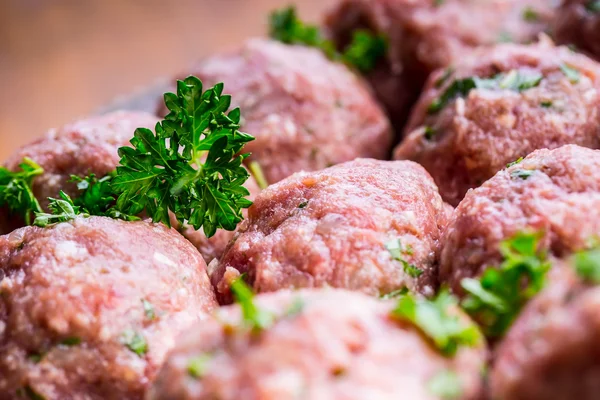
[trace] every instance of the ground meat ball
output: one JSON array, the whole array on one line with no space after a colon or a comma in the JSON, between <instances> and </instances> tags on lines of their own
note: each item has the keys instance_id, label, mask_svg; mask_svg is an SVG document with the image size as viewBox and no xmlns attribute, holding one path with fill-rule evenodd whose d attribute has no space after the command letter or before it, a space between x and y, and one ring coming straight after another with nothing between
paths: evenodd
<instances>
[{"instance_id":1,"label":"ground meat ball","mask_svg":"<svg viewBox=\"0 0 600 400\"><path fill-rule=\"evenodd\" d=\"M450 370L457 374L463 392L456 399L475 399L481 388L481 373L485 360L485 351L482 345L474 348L462 347L454 357L446 358L435 350L413 326L395 321L388 316L394 303L378 301L361 294L338 290L304 290L297 292L281 292L260 296L254 301L260 309L274 313L276 320L272 326L257 335L239 327L240 307L234 306L221 309L218 318L189 330L181 339L176 349L170 355L150 392L149 399L158 400L243 399L402 399L441 399L432 392L430 381L440 374ZM189 375L188 367L194 359L207 359L204 373L197 379ZM224 329L223 321L232 324L230 329Z\"/></svg>"},{"instance_id":2,"label":"ground meat ball","mask_svg":"<svg viewBox=\"0 0 600 400\"><path fill-rule=\"evenodd\" d=\"M422 167L412 162L394 162L363 159L346 163L317 172L296 174L266 189L258 196L249 211L249 218L241 224L234 239L218 264L211 266L211 279L222 302L230 302L229 283L243 272L258 293L286 288L331 286L356 290L375 295L406 287L431 295L436 286L434 261L441 230L446 223L447 209L440 197L432 180ZM399 260L395 260L385 247L390 245L403 248L396 256L418 268L417 276Z\"/></svg>"},{"instance_id":3,"label":"ground meat ball","mask_svg":"<svg viewBox=\"0 0 600 400\"><path fill-rule=\"evenodd\" d=\"M544 234L540 244L540 250L548 250L550 254L560 258L585 247L591 237L600 236L600 151L588 149L573 145L568 145L552 150L537 150L519 163L499 172L480 187L469 192L457 208L443 236L440 260L440 283L447 283L460 294L460 280L481 274L487 266L498 265L502 259L498 248L500 243L519 232L529 230L538 231Z\"/></svg>"},{"instance_id":4,"label":"ground meat ball","mask_svg":"<svg viewBox=\"0 0 600 400\"><path fill-rule=\"evenodd\" d=\"M361 157L387 158L390 150L392 135L388 121L363 81L342 64L330 61L318 50L302 46L291 46L264 39L250 39L237 51L213 56L205 59L190 72L196 76L208 87L224 81L224 91L232 95L232 105L240 108L243 120L242 129L256 137L256 141L246 144L244 151L253 153L249 159L258 161L269 183L274 183L296 172L319 170L335 164Z\"/></svg>"},{"instance_id":5,"label":"ground meat ball","mask_svg":"<svg viewBox=\"0 0 600 400\"><path fill-rule=\"evenodd\" d=\"M210 263L214 258L220 258L230 241L234 235L234 231L227 231L223 229L218 230L212 238L207 238L202 230L195 230L193 227L185 226L178 230L200 251L206 263ZM249 200L254 201L254 198L260 193L260 189L257 184L254 178L251 176L244 185L250 192ZM242 212L245 218L247 218L247 211L245 208Z\"/></svg>"},{"instance_id":6,"label":"ground meat ball","mask_svg":"<svg viewBox=\"0 0 600 400\"><path fill-rule=\"evenodd\" d=\"M34 194L44 209L48 205L47 197L58 197L60 189L71 195L75 195L77 191L76 184L68 183L71 175L86 175L93 173L101 177L114 170L119 160L117 151L119 147L127 146L136 128L140 127L153 128L157 121L156 117L148 113L120 111L105 115L81 120L47 132L44 136L14 152L5 163L5 167L11 170L17 170L24 157L29 157L39 164L44 170L44 174L35 178L33 186ZM13 216L8 216L7 210L1 210L0 215L0 233L4 234L24 225L23 221Z\"/></svg>"},{"instance_id":7,"label":"ground meat ball","mask_svg":"<svg viewBox=\"0 0 600 400\"><path fill-rule=\"evenodd\" d=\"M26 227L0 237L0 381L0 399L17 399L17 392L36 393L46 399L140 399L172 346L176 335L186 327L202 318L217 305L201 256L194 247L177 233L161 224L142 222L125 222L102 217L92 217L59 224L48 228ZM143 351L143 343L147 343L147 353ZM131 350L137 348L140 355Z\"/></svg>"},{"instance_id":8,"label":"ground meat ball","mask_svg":"<svg viewBox=\"0 0 600 400\"><path fill-rule=\"evenodd\" d=\"M600 60L600 3L593 0L563 0L563 4L556 14L553 29L556 39L559 43L576 45L577 49L586 52Z\"/></svg>"},{"instance_id":9,"label":"ground meat ball","mask_svg":"<svg viewBox=\"0 0 600 400\"><path fill-rule=\"evenodd\" d=\"M529 303L511 329L502 343L496 350L496 358L491 374L491 398L499 400L567 400L574 399L587 400L597 399L600 395L600 297L600 287L581 284L572 269L568 268L557 268L552 272L549 285Z\"/></svg>"},{"instance_id":10,"label":"ground meat ball","mask_svg":"<svg viewBox=\"0 0 600 400\"><path fill-rule=\"evenodd\" d=\"M327 16L326 24L339 47L343 47L349 42L352 32L357 29L367 29L387 36L389 41L388 57L367 76L381 102L386 106L395 127L399 130L404 124L410 108L417 98L428 75L437 68L444 67L460 59L474 47L508 41L523 43L532 41L544 30L553 14L553 0L393 0L340 0Z\"/></svg>"},{"instance_id":11,"label":"ground meat ball","mask_svg":"<svg viewBox=\"0 0 600 400\"><path fill-rule=\"evenodd\" d=\"M441 69L432 75L422 96L414 110L407 128L407 137L395 151L395 158L412 160L420 163L429 171L438 185L443 198L455 206L469 189L478 186L509 163L539 148L554 148L570 143L593 148L600 147L600 65L586 57L572 52L565 47L556 47L543 40L540 44L528 46L507 44L476 51L456 65L456 72L440 85L440 79L447 73ZM438 112L430 112L428 108L458 81L474 77L489 78L503 72L505 88L512 76L534 82L537 77L543 77L536 86L521 91L496 87L471 90L467 95L452 100ZM565 65L573 69L576 78L565 73Z\"/></svg>"}]
</instances>

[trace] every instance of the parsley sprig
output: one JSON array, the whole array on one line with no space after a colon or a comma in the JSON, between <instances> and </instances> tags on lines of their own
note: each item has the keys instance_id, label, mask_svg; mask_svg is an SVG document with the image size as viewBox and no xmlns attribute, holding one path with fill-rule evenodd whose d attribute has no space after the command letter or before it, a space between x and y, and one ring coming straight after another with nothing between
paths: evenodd
<instances>
[{"instance_id":1,"label":"parsley sprig","mask_svg":"<svg viewBox=\"0 0 600 400\"><path fill-rule=\"evenodd\" d=\"M250 329L253 332L258 333L270 327L275 322L275 316L271 313L258 307L254 301L254 294L252 290L244 281L242 276L231 283L230 289L236 301L239 305L241 309L244 322Z\"/></svg>"},{"instance_id":2,"label":"parsley sprig","mask_svg":"<svg viewBox=\"0 0 600 400\"><path fill-rule=\"evenodd\" d=\"M186 223L196 229L202 228L209 238L220 228L232 231L242 219L241 210L253 204L245 197L250 194L243 185L250 175L241 163L249 154L239 154L246 143L254 139L251 135L239 131L240 112L237 108L227 113L231 102L230 95L222 95L223 87L222 83L204 91L202 83L198 78L191 76L177 83L177 93L166 93L164 97L166 105L170 112L165 119L157 124L154 132L146 128L137 128L131 141L132 147L119 148L120 162L115 172L99 179L93 175L83 178L73 177L82 194L73 201L61 195L61 199L51 199L51 203L61 205L50 209L53 214L60 214L60 218L52 218L47 214L40 214L35 224L41 226L63 221L82 213L131 220L144 211L155 222L161 222L170 227L170 211L180 223Z\"/></svg>"},{"instance_id":3,"label":"parsley sprig","mask_svg":"<svg viewBox=\"0 0 600 400\"><path fill-rule=\"evenodd\" d=\"M480 278L467 278L462 280L461 284L467 294L462 303L463 308L480 324L484 332L488 337L497 338L502 336L510 326L528 300L530 299L544 287L546 274L550 267L545 253L539 250L540 233L522 232L501 243L500 250L504 260L499 267L489 267Z\"/></svg>"},{"instance_id":4,"label":"parsley sprig","mask_svg":"<svg viewBox=\"0 0 600 400\"><path fill-rule=\"evenodd\" d=\"M318 26L308 24L299 19L295 6L291 6L275 11L270 15L270 37L287 44L300 44L320 49L327 57L335 61L340 61L351 67L363 72L367 72L373 69L377 63L386 53L388 45L385 37L381 35L376 35L366 30L358 30L353 32L352 40L342 52L338 52L333 42L324 37Z\"/></svg>"},{"instance_id":5,"label":"parsley sprig","mask_svg":"<svg viewBox=\"0 0 600 400\"><path fill-rule=\"evenodd\" d=\"M41 207L32 190L32 184L35 177L41 175L44 171L39 165L29 158L25 157L19 166L20 171L13 172L4 167L0 167L0 206L6 206L14 214L18 214L24 220L27 225L31 224L31 217L37 212L42 212Z\"/></svg>"},{"instance_id":6,"label":"parsley sprig","mask_svg":"<svg viewBox=\"0 0 600 400\"><path fill-rule=\"evenodd\" d=\"M69 221L74 219L79 215L87 218L90 215L74 204L73 200L66 193L61 190L59 194L59 199L53 198L49 198L49 203L48 207L51 213L37 212L35 214L34 226L45 227L52 224Z\"/></svg>"},{"instance_id":7,"label":"parsley sprig","mask_svg":"<svg viewBox=\"0 0 600 400\"><path fill-rule=\"evenodd\" d=\"M410 294L406 294L399 297L396 307L392 311L390 315L394 318L411 322L431 340L443 355L450 357L454 355L460 346L475 346L481 339L481 334L475 325L465 320L460 319L451 309L458 309L458 302L455 297L450 294L446 290L442 290L435 299L431 300Z\"/></svg>"}]
</instances>

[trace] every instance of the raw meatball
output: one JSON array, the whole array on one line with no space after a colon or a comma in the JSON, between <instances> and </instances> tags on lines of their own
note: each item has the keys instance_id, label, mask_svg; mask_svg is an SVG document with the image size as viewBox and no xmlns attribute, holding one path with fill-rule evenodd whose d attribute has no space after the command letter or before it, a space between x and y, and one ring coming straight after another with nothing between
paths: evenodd
<instances>
[{"instance_id":1,"label":"raw meatball","mask_svg":"<svg viewBox=\"0 0 600 400\"><path fill-rule=\"evenodd\" d=\"M532 41L544 30L553 14L553 0L345 0L340 0L327 16L326 23L333 38L339 47L343 47L349 42L352 32L357 29L366 29L387 36L389 43L388 57L367 76L381 102L385 105L395 127L400 130L404 124L411 106L417 98L428 75L437 68L445 67L462 58L475 47L510 41L523 43Z\"/></svg>"},{"instance_id":2,"label":"raw meatball","mask_svg":"<svg viewBox=\"0 0 600 400\"><path fill-rule=\"evenodd\" d=\"M17 399L19 392L36 399L141 399L179 333L189 325L205 317L217 305L206 271L205 264L197 250L174 230L170 230L163 225L144 222L125 222L102 217L92 217L87 219L81 218L47 228L24 227L0 238L0 399Z\"/></svg>"},{"instance_id":3,"label":"raw meatball","mask_svg":"<svg viewBox=\"0 0 600 400\"><path fill-rule=\"evenodd\" d=\"M448 77L446 70L440 70L432 75L422 96L414 110L407 128L405 141L395 149L395 158L412 160L420 163L429 171L438 185L444 200L454 205L458 204L468 189L479 186L507 164L539 148L556 148L568 143L597 149L600 145L600 65L586 57L544 41L532 46L506 44L474 52L456 65L455 72ZM469 85L474 79L484 78L477 83L478 88L459 94L456 84ZM438 111L435 103L449 93L456 94Z\"/></svg>"},{"instance_id":4,"label":"raw meatball","mask_svg":"<svg viewBox=\"0 0 600 400\"><path fill-rule=\"evenodd\" d=\"M253 153L248 161L255 160L260 164L268 182L272 184L296 172L319 170L335 164L361 157L387 158L391 150L392 131L386 118L364 81L342 64L330 61L318 50L302 46L291 46L264 39L250 39L239 49L233 52L215 55L204 60L190 72L196 76L208 87L224 81L224 91L232 95L232 106L240 108L242 116L242 130L255 136L256 140L247 144L243 151ZM164 108L158 112L164 114Z\"/></svg>"},{"instance_id":5,"label":"raw meatball","mask_svg":"<svg viewBox=\"0 0 600 400\"><path fill-rule=\"evenodd\" d=\"M254 301L261 311L274 313L275 324L258 333L240 327L240 311L238 305L221 309L218 318L196 326L183 336L175 350L171 352L149 395L151 400L250 399L382 399L442 399L432 388L432 382L441 374L455 374L461 393L455 399L475 399L481 388L481 372L485 362L485 346L461 347L454 357L443 357L412 325L395 321L389 316L394 304L376 300L361 294L338 290L304 290L297 292L281 292L260 296ZM203 365L201 369L191 369L194 373L190 375L189 365Z\"/></svg>"},{"instance_id":6,"label":"raw meatball","mask_svg":"<svg viewBox=\"0 0 600 400\"><path fill-rule=\"evenodd\" d=\"M498 244L519 232L530 230L544 233L539 248L559 258L586 247L589 238L600 235L600 151L583 148L575 145L568 145L552 150L537 150L519 163L499 172L480 187L469 192L457 208L443 235L440 259L440 282L448 284L457 292L461 293L460 282L463 278L480 275L488 266L498 265L502 260Z\"/></svg>"},{"instance_id":7,"label":"raw meatball","mask_svg":"<svg viewBox=\"0 0 600 400\"><path fill-rule=\"evenodd\" d=\"M600 287L582 283L571 268L557 268L552 272L549 285L529 303L496 351L495 363L490 376L492 398L499 400L594 400L600 398L600 304Z\"/></svg>"},{"instance_id":8,"label":"raw meatball","mask_svg":"<svg viewBox=\"0 0 600 400\"><path fill-rule=\"evenodd\" d=\"M217 290L217 296L225 303L230 300L229 283L243 272L257 293L287 288L334 286L378 295L406 287L430 295L436 287L434 258L438 249L440 236L447 219L447 210L431 178L422 167L414 163L402 161L395 162L360 159L313 173L298 173L264 190L249 210L249 218L238 227L238 232L218 264L211 266L211 279Z\"/></svg>"},{"instance_id":9,"label":"raw meatball","mask_svg":"<svg viewBox=\"0 0 600 400\"><path fill-rule=\"evenodd\" d=\"M577 49L588 53L597 59L600 59L600 2L593 0L564 0L556 15L553 28L556 39L559 43L575 45Z\"/></svg>"}]
</instances>

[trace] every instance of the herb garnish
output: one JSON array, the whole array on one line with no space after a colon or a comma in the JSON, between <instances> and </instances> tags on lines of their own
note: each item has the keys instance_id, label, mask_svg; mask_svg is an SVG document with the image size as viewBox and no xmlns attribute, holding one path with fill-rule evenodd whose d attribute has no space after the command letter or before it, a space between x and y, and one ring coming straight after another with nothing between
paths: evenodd
<instances>
[{"instance_id":1,"label":"herb garnish","mask_svg":"<svg viewBox=\"0 0 600 400\"><path fill-rule=\"evenodd\" d=\"M145 355L148 350L148 346L146 341L144 337L140 334L132 330L126 330L122 335L122 341L125 346L130 350L136 354L141 357Z\"/></svg>"},{"instance_id":2,"label":"herb garnish","mask_svg":"<svg viewBox=\"0 0 600 400\"><path fill-rule=\"evenodd\" d=\"M433 301L410 294L399 297L396 307L391 313L391 317L411 322L428 337L429 337L444 356L452 357L461 345L473 346L480 341L480 333L475 325L459 318L458 315L452 314L452 308L457 308L458 301L444 289Z\"/></svg>"},{"instance_id":3,"label":"herb garnish","mask_svg":"<svg viewBox=\"0 0 600 400\"><path fill-rule=\"evenodd\" d=\"M524 180L528 179L528 178L534 174L535 170L516 169L510 173L511 177L516 179L517 178Z\"/></svg>"},{"instance_id":4,"label":"herb garnish","mask_svg":"<svg viewBox=\"0 0 600 400\"><path fill-rule=\"evenodd\" d=\"M500 251L504 259L499 267L489 267L479 279L467 278L462 280L461 284L467 294L462 303L463 308L480 323L485 334L489 337L501 337L510 326L528 300L541 290L545 284L546 274L550 267L545 252L539 250L539 245L542 235L538 233L532 233L522 232L500 243Z\"/></svg>"},{"instance_id":5,"label":"herb garnish","mask_svg":"<svg viewBox=\"0 0 600 400\"><path fill-rule=\"evenodd\" d=\"M60 342L61 345L68 346L73 346L77 345L81 343L81 339L78 337L67 337Z\"/></svg>"},{"instance_id":6,"label":"herb garnish","mask_svg":"<svg viewBox=\"0 0 600 400\"><path fill-rule=\"evenodd\" d=\"M177 94L167 92L164 97L166 106L171 111L155 128L155 132L145 128L137 128L130 143L134 146L119 148L120 163L115 172L108 177L97 179L93 176L76 179L82 194L75 202L61 194L62 200L51 199L51 214L39 214L35 224L41 226L72 219L78 214L85 213L129 220L144 211L155 221L170 226L170 212L183 224L191 225L197 230L202 228L207 237L212 237L218 228L233 230L242 219L241 209L249 207L252 203L244 197L250 194L243 185L250 175L241 164L248 154L239 154L245 144L255 138L239 131L240 112L237 108L226 114L231 102L230 95L222 95L223 83L205 91L199 78L190 76L183 81L177 81Z\"/></svg>"},{"instance_id":7,"label":"herb garnish","mask_svg":"<svg viewBox=\"0 0 600 400\"><path fill-rule=\"evenodd\" d=\"M425 126L424 129L424 136L426 140L432 140L436 133L437 133L435 129L429 126Z\"/></svg>"},{"instance_id":8,"label":"herb garnish","mask_svg":"<svg viewBox=\"0 0 600 400\"><path fill-rule=\"evenodd\" d=\"M411 277L416 278L423 274L423 270L415 265L407 262L403 257L404 254L411 255L413 251L412 247L408 246L404 249L399 239L395 239L397 240L392 240L385 245L388 251L393 259L402 263L404 271Z\"/></svg>"},{"instance_id":9,"label":"herb garnish","mask_svg":"<svg viewBox=\"0 0 600 400\"><path fill-rule=\"evenodd\" d=\"M60 199L50 198L48 207L51 213L36 212L35 215L34 226L45 227L52 224L69 221L74 219L79 215L83 217L87 217L90 215L80 210L80 207L76 206L71 198L61 190L59 194Z\"/></svg>"},{"instance_id":10,"label":"herb garnish","mask_svg":"<svg viewBox=\"0 0 600 400\"><path fill-rule=\"evenodd\" d=\"M560 68L564 75L569 79L570 83L575 84L579 82L580 78L580 72L576 69L564 63L560 64Z\"/></svg>"},{"instance_id":11,"label":"herb garnish","mask_svg":"<svg viewBox=\"0 0 600 400\"><path fill-rule=\"evenodd\" d=\"M145 315L148 320L154 320L156 317L156 311L152 303L151 303L145 299L141 300L144 312Z\"/></svg>"},{"instance_id":12,"label":"herb garnish","mask_svg":"<svg viewBox=\"0 0 600 400\"><path fill-rule=\"evenodd\" d=\"M462 384L458 375L453 370L442 370L432 377L427 383L427 387L430 393L444 400L451 400L460 398L462 396L463 392Z\"/></svg>"},{"instance_id":13,"label":"herb garnish","mask_svg":"<svg viewBox=\"0 0 600 400\"><path fill-rule=\"evenodd\" d=\"M434 100L429 106L427 110L430 115L440 111L453 100L460 97L466 97L473 89L506 90L521 92L539 85L543 78L540 73L523 72L516 70L512 70L507 73L501 73L491 78L470 77L461 79L454 80L450 86L443 92L439 98Z\"/></svg>"},{"instance_id":14,"label":"herb garnish","mask_svg":"<svg viewBox=\"0 0 600 400\"><path fill-rule=\"evenodd\" d=\"M258 333L270 327L274 321L274 317L272 313L261 309L254 303L254 295L251 289L244 281L242 276L231 283L230 289L236 301L240 306L245 324L254 332Z\"/></svg>"},{"instance_id":15,"label":"herb garnish","mask_svg":"<svg viewBox=\"0 0 600 400\"><path fill-rule=\"evenodd\" d=\"M256 182L260 189L262 190L266 189L269 185L267 180L260 165L257 161L253 161L251 162L250 162L248 167Z\"/></svg>"},{"instance_id":16,"label":"herb garnish","mask_svg":"<svg viewBox=\"0 0 600 400\"><path fill-rule=\"evenodd\" d=\"M523 9L523 13L522 14L523 20L527 21L528 22L536 22L539 20L539 16L537 12L532 7L528 6Z\"/></svg>"},{"instance_id":17,"label":"herb garnish","mask_svg":"<svg viewBox=\"0 0 600 400\"><path fill-rule=\"evenodd\" d=\"M600 248L598 247L592 249L578 252L573 257L573 262L575 270L577 273L585 282L593 284L600 284Z\"/></svg>"},{"instance_id":18,"label":"herb garnish","mask_svg":"<svg viewBox=\"0 0 600 400\"><path fill-rule=\"evenodd\" d=\"M516 165L523 161L524 158L523 157L519 157L518 159L514 161L507 164L506 167L508 168L512 166Z\"/></svg>"},{"instance_id":19,"label":"herb garnish","mask_svg":"<svg viewBox=\"0 0 600 400\"><path fill-rule=\"evenodd\" d=\"M190 376L195 379L200 379L204 377L208 370L208 366L210 362L212 357L205 353L203 353L188 360L187 371Z\"/></svg>"},{"instance_id":20,"label":"herb garnish","mask_svg":"<svg viewBox=\"0 0 600 400\"><path fill-rule=\"evenodd\" d=\"M0 206L7 206L11 212L20 215L27 225L31 224L31 218L34 213L43 211L32 191L32 184L35 177L41 175L44 171L39 165L29 158L25 157L19 167L21 171L13 172L3 167L0 167Z\"/></svg>"},{"instance_id":21,"label":"herb garnish","mask_svg":"<svg viewBox=\"0 0 600 400\"><path fill-rule=\"evenodd\" d=\"M381 35L375 35L365 30L358 30L353 33L352 41L341 53L337 51L333 42L325 38L318 26L305 23L298 18L294 5L280 10L272 12L270 18L270 37L287 44L300 44L320 49L329 59L336 61L340 61L351 67L363 72L367 72L374 68L379 59L383 57L387 50L387 39Z\"/></svg>"}]
</instances>

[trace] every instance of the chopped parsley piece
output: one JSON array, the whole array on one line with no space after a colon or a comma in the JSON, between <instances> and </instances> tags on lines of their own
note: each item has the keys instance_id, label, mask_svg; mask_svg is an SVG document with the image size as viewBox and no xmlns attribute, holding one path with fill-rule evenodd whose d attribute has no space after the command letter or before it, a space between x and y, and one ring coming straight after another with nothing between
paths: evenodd
<instances>
[{"instance_id":1,"label":"chopped parsley piece","mask_svg":"<svg viewBox=\"0 0 600 400\"><path fill-rule=\"evenodd\" d=\"M146 341L144 337L140 334L132 330L126 330L122 335L122 343L130 350L136 354L141 357L145 355L148 350L148 346Z\"/></svg>"},{"instance_id":2,"label":"chopped parsley piece","mask_svg":"<svg viewBox=\"0 0 600 400\"><path fill-rule=\"evenodd\" d=\"M204 377L208 370L208 367L212 357L205 353L198 356L191 358L188 362L187 367L187 371L190 376L195 379L200 379Z\"/></svg>"},{"instance_id":3,"label":"chopped parsley piece","mask_svg":"<svg viewBox=\"0 0 600 400\"><path fill-rule=\"evenodd\" d=\"M523 20L527 21L528 22L536 22L540 19L538 14L532 7L528 6L523 9L523 13L522 14Z\"/></svg>"},{"instance_id":4,"label":"chopped parsley piece","mask_svg":"<svg viewBox=\"0 0 600 400\"><path fill-rule=\"evenodd\" d=\"M254 295L251 289L243 280L243 276L234 281L231 285L231 291L236 301L240 306L245 324L254 332L260 332L270 327L274 322L274 318L273 314L257 307L254 301Z\"/></svg>"},{"instance_id":5,"label":"chopped parsley piece","mask_svg":"<svg viewBox=\"0 0 600 400\"><path fill-rule=\"evenodd\" d=\"M302 202L297 206L299 209L303 209L304 208L308 205L308 201L304 201Z\"/></svg>"},{"instance_id":6,"label":"chopped parsley piece","mask_svg":"<svg viewBox=\"0 0 600 400\"><path fill-rule=\"evenodd\" d=\"M512 162L507 164L506 167L508 168L514 165L518 164L523 161L524 158L523 157L519 157L518 159Z\"/></svg>"},{"instance_id":7,"label":"chopped parsley piece","mask_svg":"<svg viewBox=\"0 0 600 400\"><path fill-rule=\"evenodd\" d=\"M287 44L298 44L318 48L329 58L335 61L340 61L351 67L363 72L367 72L374 68L379 59L385 56L388 44L386 38L381 35L375 35L365 30L354 30L351 42L341 53L337 51L333 42L325 38L318 26L305 23L298 18L294 5L281 10L275 11L270 15L270 37Z\"/></svg>"},{"instance_id":8,"label":"chopped parsley piece","mask_svg":"<svg viewBox=\"0 0 600 400\"><path fill-rule=\"evenodd\" d=\"M405 250L402 245L399 239L395 239L397 240L392 240L385 245L388 251L393 259L402 263L404 271L411 277L416 278L423 274L423 270L422 269L413 264L408 263L403 257L404 253L405 254L411 255L413 251L412 247L408 246Z\"/></svg>"},{"instance_id":9,"label":"chopped parsley piece","mask_svg":"<svg viewBox=\"0 0 600 400\"><path fill-rule=\"evenodd\" d=\"M269 185L264 174L260 165L257 161L253 161L249 163L249 169L254 178L258 185L261 190L267 188Z\"/></svg>"},{"instance_id":10,"label":"chopped parsley piece","mask_svg":"<svg viewBox=\"0 0 600 400\"><path fill-rule=\"evenodd\" d=\"M43 354L39 353L33 353L27 356L28 360L36 364L40 362L42 360L43 356Z\"/></svg>"},{"instance_id":11,"label":"chopped parsley piece","mask_svg":"<svg viewBox=\"0 0 600 400\"><path fill-rule=\"evenodd\" d=\"M534 174L535 170L518 169L511 172L511 177L516 179L517 178L525 180L527 179Z\"/></svg>"},{"instance_id":12,"label":"chopped parsley piece","mask_svg":"<svg viewBox=\"0 0 600 400\"><path fill-rule=\"evenodd\" d=\"M575 84L579 82L580 78L580 72L576 69L564 63L560 64L560 68L563 73L569 80L572 84Z\"/></svg>"},{"instance_id":13,"label":"chopped parsley piece","mask_svg":"<svg viewBox=\"0 0 600 400\"><path fill-rule=\"evenodd\" d=\"M427 382L427 387L430 393L444 400L451 400L460 398L462 396L463 392L462 384L458 375L453 370L444 370L439 372Z\"/></svg>"},{"instance_id":14,"label":"chopped parsley piece","mask_svg":"<svg viewBox=\"0 0 600 400\"><path fill-rule=\"evenodd\" d=\"M442 5L443 4L445 0L433 0L433 5L437 7Z\"/></svg>"},{"instance_id":15,"label":"chopped parsley piece","mask_svg":"<svg viewBox=\"0 0 600 400\"><path fill-rule=\"evenodd\" d=\"M525 304L545 286L546 274L550 267L545 252L538 249L542 235L538 233L530 233L524 232L500 243L500 251L503 257L503 261L500 266L488 268L479 279L469 278L463 279L461 284L467 294L462 303L463 308L475 319L480 323L485 334L489 337L501 337L510 326Z\"/></svg>"},{"instance_id":16,"label":"chopped parsley piece","mask_svg":"<svg viewBox=\"0 0 600 400\"><path fill-rule=\"evenodd\" d=\"M7 206L11 213L18 214L24 221L27 225L31 225L32 216L36 213L42 212L41 206L34 195L32 189L33 180L44 172L39 165L29 158L25 157L19 167L21 171L13 172L3 167L0 167L0 206Z\"/></svg>"},{"instance_id":17,"label":"chopped parsley piece","mask_svg":"<svg viewBox=\"0 0 600 400\"><path fill-rule=\"evenodd\" d=\"M81 339L78 337L68 337L60 342L61 345L68 346L73 346L78 345L81 343Z\"/></svg>"},{"instance_id":18,"label":"chopped parsley piece","mask_svg":"<svg viewBox=\"0 0 600 400\"><path fill-rule=\"evenodd\" d=\"M589 0L585 5L586 9L590 12L595 13L600 13L600 0Z\"/></svg>"},{"instance_id":19,"label":"chopped parsley piece","mask_svg":"<svg viewBox=\"0 0 600 400\"><path fill-rule=\"evenodd\" d=\"M429 126L425 126L424 131L424 136L427 140L431 140L435 135L437 133L435 129Z\"/></svg>"},{"instance_id":20,"label":"chopped parsley piece","mask_svg":"<svg viewBox=\"0 0 600 400\"><path fill-rule=\"evenodd\" d=\"M553 106L553 101L549 100L545 100L547 101L542 101L540 104L541 106L545 108L549 108Z\"/></svg>"},{"instance_id":21,"label":"chopped parsley piece","mask_svg":"<svg viewBox=\"0 0 600 400\"><path fill-rule=\"evenodd\" d=\"M302 313L304 309L305 305L305 304L302 298L297 297L293 301L287 308L287 309L284 313L286 317L293 317L298 315Z\"/></svg>"},{"instance_id":22,"label":"chopped parsley piece","mask_svg":"<svg viewBox=\"0 0 600 400\"><path fill-rule=\"evenodd\" d=\"M600 284L600 248L596 247L596 248L579 252L573 256L573 264L578 275L586 282L593 284Z\"/></svg>"},{"instance_id":23,"label":"chopped parsley piece","mask_svg":"<svg viewBox=\"0 0 600 400\"><path fill-rule=\"evenodd\" d=\"M466 97L473 89L483 89L496 90L500 89L521 92L538 86L544 77L538 73L525 72L513 70L505 74L501 73L491 78L486 78L472 77L454 80L450 86L436 99L430 104L427 110L429 114L434 114L440 111L453 100L460 97Z\"/></svg>"},{"instance_id":24,"label":"chopped parsley piece","mask_svg":"<svg viewBox=\"0 0 600 400\"><path fill-rule=\"evenodd\" d=\"M500 43L508 43L513 41L511 34L505 31L504 31L500 33L497 40Z\"/></svg>"},{"instance_id":25,"label":"chopped parsley piece","mask_svg":"<svg viewBox=\"0 0 600 400\"><path fill-rule=\"evenodd\" d=\"M156 312L154 306L150 302L145 299L141 300L144 312L145 315L148 320L154 320L156 317Z\"/></svg>"},{"instance_id":26,"label":"chopped parsley piece","mask_svg":"<svg viewBox=\"0 0 600 400\"><path fill-rule=\"evenodd\" d=\"M70 221L74 219L79 215L83 217L89 217L89 214L80 211L80 207L74 205L73 200L65 193L61 190L59 194L60 199L50 198L48 207L51 213L36 212L33 224L40 227L46 227L53 224Z\"/></svg>"},{"instance_id":27,"label":"chopped parsley piece","mask_svg":"<svg viewBox=\"0 0 600 400\"><path fill-rule=\"evenodd\" d=\"M457 308L458 301L444 289L434 300L418 297L411 294L407 294L399 298L396 307L391 313L392 317L400 320L404 320L412 323L430 339L444 356L453 356L460 346L475 346L480 340L480 333L475 325L459 318L452 313L452 308Z\"/></svg>"},{"instance_id":28,"label":"chopped parsley piece","mask_svg":"<svg viewBox=\"0 0 600 400\"><path fill-rule=\"evenodd\" d=\"M435 88L439 88L446 83L446 82L452 75L454 73L454 69L451 67L449 67L444 70L444 72L441 77L436 80L434 84Z\"/></svg>"},{"instance_id":29,"label":"chopped parsley piece","mask_svg":"<svg viewBox=\"0 0 600 400\"><path fill-rule=\"evenodd\" d=\"M384 300L393 299L397 298L408 293L408 289L406 287L402 287L404 288L394 290L394 291L384 294L380 295L380 299Z\"/></svg>"}]
</instances>

